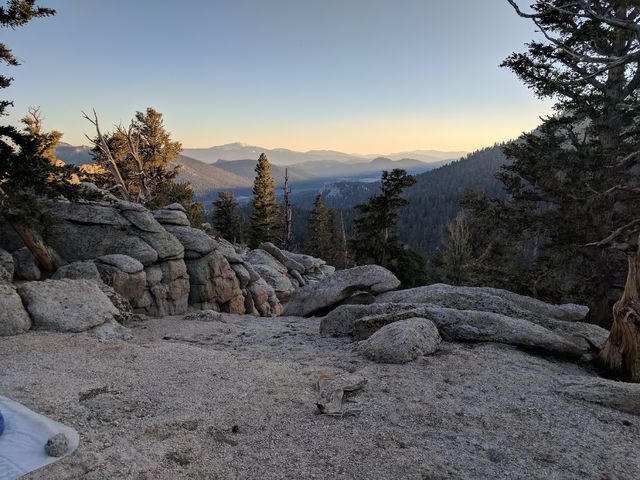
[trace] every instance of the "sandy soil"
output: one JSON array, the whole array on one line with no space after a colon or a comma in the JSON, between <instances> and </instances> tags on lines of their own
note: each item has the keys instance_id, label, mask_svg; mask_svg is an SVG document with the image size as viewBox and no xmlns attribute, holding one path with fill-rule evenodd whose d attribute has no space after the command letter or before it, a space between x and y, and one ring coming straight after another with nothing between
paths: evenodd
<instances>
[{"instance_id":1,"label":"sandy soil","mask_svg":"<svg viewBox=\"0 0 640 480\"><path fill-rule=\"evenodd\" d=\"M28 477L32 479L278 479L282 478L373 479L640 479L640 417L567 397L557 391L564 381L595 374L582 366L531 354L505 345L444 343L438 353L406 365L380 365L364 359L348 339L323 339L318 334L318 320L287 317L268 319L227 315L223 321L206 322L170 317L135 324L133 341L100 342L85 335L36 332L0 339L0 393L77 429L82 437L79 450L72 456ZM318 414L314 385L320 374L346 372L362 373L369 381L365 388L348 399L351 413L340 418Z\"/></svg>"}]
</instances>

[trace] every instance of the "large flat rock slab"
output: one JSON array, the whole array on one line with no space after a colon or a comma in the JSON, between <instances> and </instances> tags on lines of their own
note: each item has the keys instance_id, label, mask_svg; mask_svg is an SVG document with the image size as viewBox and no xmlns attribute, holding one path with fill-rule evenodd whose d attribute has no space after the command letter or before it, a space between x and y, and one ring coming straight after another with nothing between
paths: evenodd
<instances>
[{"instance_id":1,"label":"large flat rock slab","mask_svg":"<svg viewBox=\"0 0 640 480\"><path fill-rule=\"evenodd\" d=\"M579 357L589 352L589 345L581 338L574 336L575 326L580 331L588 332L589 328L583 328L584 324L560 321L554 321L561 324L556 331L524 319L511 317L490 312L459 310L427 304L391 304L378 303L370 305L344 305L337 308L321 319L319 327L320 335L327 337L351 336L357 340L367 339L385 326L414 317L425 318L434 322L444 339L467 342L498 342L541 351L562 356Z\"/></svg>"},{"instance_id":2,"label":"large flat rock slab","mask_svg":"<svg viewBox=\"0 0 640 480\"><path fill-rule=\"evenodd\" d=\"M553 305L540 300L510 292L506 290L487 287L476 287L454 286L443 284L434 284L425 286L385 293L377 297L376 302L381 303L427 303L455 309L487 311L512 316L520 316L524 318L536 316L568 321L577 321L584 320L589 311L588 307L574 304Z\"/></svg>"},{"instance_id":3,"label":"large flat rock slab","mask_svg":"<svg viewBox=\"0 0 640 480\"><path fill-rule=\"evenodd\" d=\"M291 315L308 316L329 309L358 291L365 291L374 294L378 294L392 290L400 286L400 281L388 270L378 265L366 265L349 269L341 270L317 282L295 290L285 306L284 315Z\"/></svg>"}]
</instances>

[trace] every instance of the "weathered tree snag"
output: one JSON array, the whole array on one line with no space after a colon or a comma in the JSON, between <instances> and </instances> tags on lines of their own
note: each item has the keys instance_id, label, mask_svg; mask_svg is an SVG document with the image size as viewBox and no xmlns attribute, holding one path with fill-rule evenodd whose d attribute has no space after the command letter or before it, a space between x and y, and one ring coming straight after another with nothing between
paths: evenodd
<instances>
[{"instance_id":1,"label":"weathered tree snag","mask_svg":"<svg viewBox=\"0 0 640 480\"><path fill-rule=\"evenodd\" d=\"M623 295L613 307L613 322L609 336L599 356L600 363L604 366L613 378L629 382L640 383L640 245L634 254L628 254L628 274Z\"/></svg>"},{"instance_id":2,"label":"weathered tree snag","mask_svg":"<svg viewBox=\"0 0 640 480\"><path fill-rule=\"evenodd\" d=\"M55 272L58 266L57 256L54 250L46 245L40 235L35 231L30 228L13 221L8 221L11 226L20 237L24 243L36 260L40 269L48 273Z\"/></svg>"}]
</instances>

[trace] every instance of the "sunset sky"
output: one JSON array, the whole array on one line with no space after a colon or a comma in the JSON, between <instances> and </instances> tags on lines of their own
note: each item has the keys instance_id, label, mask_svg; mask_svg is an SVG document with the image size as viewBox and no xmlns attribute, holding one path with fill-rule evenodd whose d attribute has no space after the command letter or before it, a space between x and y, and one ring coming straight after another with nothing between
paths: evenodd
<instances>
[{"instance_id":1,"label":"sunset sky","mask_svg":"<svg viewBox=\"0 0 640 480\"><path fill-rule=\"evenodd\" d=\"M270 148L283 147L299 150L331 149L354 153L385 153L418 149L471 150L511 138L538 125L540 116L551 113L550 102L538 100L511 72L497 66L511 51L520 51L535 35L532 24L516 16L506 0L186 0L182 2L158 0L42 0L38 3L58 9L55 17L35 20L21 29L3 31L3 39L23 64L9 71L16 81L2 96L16 101L9 120L15 124L30 105L39 105L45 117L45 128L64 131L64 141L73 144L87 143L83 133L92 134L91 126L80 114L95 107L105 128L119 122L127 123L136 111L152 106L162 112L171 135L186 147L205 147L238 141Z\"/></svg>"}]
</instances>

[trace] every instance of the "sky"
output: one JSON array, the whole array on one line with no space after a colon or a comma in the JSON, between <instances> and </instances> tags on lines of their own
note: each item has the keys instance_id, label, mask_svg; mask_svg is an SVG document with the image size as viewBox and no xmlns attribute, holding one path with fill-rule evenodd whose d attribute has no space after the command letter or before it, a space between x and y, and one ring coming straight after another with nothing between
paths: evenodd
<instances>
[{"instance_id":1,"label":"sky","mask_svg":"<svg viewBox=\"0 0 640 480\"><path fill-rule=\"evenodd\" d=\"M80 112L95 109L105 130L130 121L135 112L151 106L163 113L168 131L186 147L206 147L238 141L267 148L287 147L296 150L328 149L364 154L426 149L470 151L512 138L539 125L541 116L551 114L551 102L538 99L510 71L498 65L512 51L521 51L536 34L533 25L517 16L504 0L184 0L40 0L39 4L57 9L55 17L34 20L20 29L2 31L3 40L23 64L10 70L15 82L1 96L15 101L8 121L15 124L31 106L40 106L47 128L64 132L63 141L76 145L89 143L84 135L94 133Z\"/></svg>"}]
</instances>

